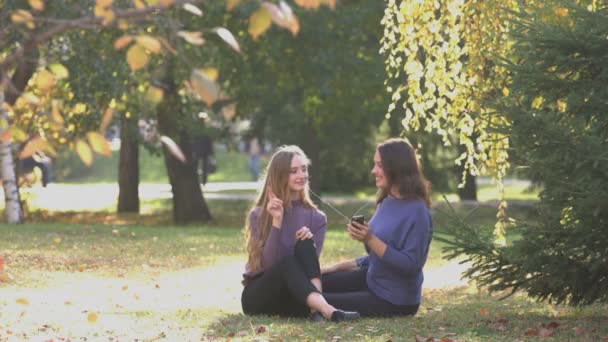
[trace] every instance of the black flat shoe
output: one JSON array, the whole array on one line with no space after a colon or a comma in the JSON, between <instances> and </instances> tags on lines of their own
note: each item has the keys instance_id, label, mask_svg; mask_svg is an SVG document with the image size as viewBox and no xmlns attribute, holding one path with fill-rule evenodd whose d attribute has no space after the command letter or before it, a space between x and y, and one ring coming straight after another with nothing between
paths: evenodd
<instances>
[{"instance_id":1,"label":"black flat shoe","mask_svg":"<svg viewBox=\"0 0 608 342\"><path fill-rule=\"evenodd\" d=\"M308 316L309 321L316 322L323 322L325 319L321 313L317 311L312 313Z\"/></svg>"},{"instance_id":2,"label":"black flat shoe","mask_svg":"<svg viewBox=\"0 0 608 342\"><path fill-rule=\"evenodd\" d=\"M361 315L357 312L344 311L340 310L337 310L332 313L330 320L333 322L352 321L360 319Z\"/></svg>"}]
</instances>

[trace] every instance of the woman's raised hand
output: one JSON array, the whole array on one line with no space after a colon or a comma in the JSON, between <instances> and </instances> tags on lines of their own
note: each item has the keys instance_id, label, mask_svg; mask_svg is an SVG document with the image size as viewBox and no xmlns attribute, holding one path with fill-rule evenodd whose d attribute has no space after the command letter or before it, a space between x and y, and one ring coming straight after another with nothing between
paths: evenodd
<instances>
[{"instance_id":1,"label":"woman's raised hand","mask_svg":"<svg viewBox=\"0 0 608 342\"><path fill-rule=\"evenodd\" d=\"M347 230L351 238L365 243L366 242L372 237L372 234L367 224L362 224L354 221L347 225Z\"/></svg>"},{"instance_id":2,"label":"woman's raised hand","mask_svg":"<svg viewBox=\"0 0 608 342\"><path fill-rule=\"evenodd\" d=\"M273 220L273 226L280 229L281 225L284 211L283 205L283 201L276 196L269 186L267 191L269 198L268 203L266 207L267 212L272 216Z\"/></svg>"},{"instance_id":3,"label":"woman's raised hand","mask_svg":"<svg viewBox=\"0 0 608 342\"><path fill-rule=\"evenodd\" d=\"M312 239L314 235L313 235L308 227L304 226L297 230L295 234L296 240L303 240Z\"/></svg>"}]
</instances>

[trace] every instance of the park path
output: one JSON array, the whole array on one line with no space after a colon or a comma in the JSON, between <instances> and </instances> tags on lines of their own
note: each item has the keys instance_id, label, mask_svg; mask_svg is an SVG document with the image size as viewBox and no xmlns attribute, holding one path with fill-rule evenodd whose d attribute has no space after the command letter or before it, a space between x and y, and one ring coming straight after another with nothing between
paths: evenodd
<instances>
[{"instance_id":1,"label":"park path","mask_svg":"<svg viewBox=\"0 0 608 342\"><path fill-rule=\"evenodd\" d=\"M33 195L31 199L35 207L61 211L68 207L72 210L101 210L108 207L109 203L113 206L118 195L118 184L113 183L91 184L72 184L62 183L56 184L52 183L45 188L39 186L29 189L22 189L23 193L29 193ZM202 187L205 199L240 200L254 201L256 196L255 192L259 187L258 182L212 182ZM141 200L152 199L168 199L172 197L171 186L167 184L140 183L139 194ZM335 204L354 202L359 203L373 202L373 199L363 199L345 196L324 196L322 200ZM496 201L462 201L458 204L496 207L499 203ZM505 184L514 184L529 185L529 181L522 180L506 179ZM513 206L522 205L526 206L534 203L529 201L520 201L510 200L509 204ZM483 178L478 180L478 184L489 184L492 180ZM82 194L95 195L88 197L88 201L82 201ZM0 206L4 200L0 195Z\"/></svg>"}]
</instances>

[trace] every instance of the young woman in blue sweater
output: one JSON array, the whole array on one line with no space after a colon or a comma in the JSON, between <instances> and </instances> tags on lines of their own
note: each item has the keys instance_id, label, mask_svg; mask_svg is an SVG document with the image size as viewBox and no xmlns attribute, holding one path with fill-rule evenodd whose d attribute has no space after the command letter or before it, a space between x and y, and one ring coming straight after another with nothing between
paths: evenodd
<instances>
[{"instance_id":1,"label":"young woman in blue sweater","mask_svg":"<svg viewBox=\"0 0 608 342\"><path fill-rule=\"evenodd\" d=\"M304 317L309 316L315 320L328 319L332 321L354 320L360 317L358 313L338 310L327 302L321 294L321 273L318 258L322 250L326 228L326 215L317 209L309 197L308 180L308 169L309 161L303 151L296 146L283 146L274 153L266 170L264 184L253 207L248 216L245 231L248 259L243 276L244 287L241 299L244 314L253 314L278 315L288 317Z\"/></svg>"},{"instance_id":2,"label":"young woman in blue sweater","mask_svg":"<svg viewBox=\"0 0 608 342\"><path fill-rule=\"evenodd\" d=\"M430 203L429 193L431 187L422 172L413 147L405 139L390 139L379 145L376 150L374 158L373 174L378 192L376 211L369 222L361 224L354 222L347 225L347 231L350 237L363 243L369 255L323 268L322 280L324 289L324 295L329 304L348 310L357 311L363 316L415 315L420 304L423 279L423 267L427 258L432 232L432 223L429 211Z\"/></svg>"}]
</instances>

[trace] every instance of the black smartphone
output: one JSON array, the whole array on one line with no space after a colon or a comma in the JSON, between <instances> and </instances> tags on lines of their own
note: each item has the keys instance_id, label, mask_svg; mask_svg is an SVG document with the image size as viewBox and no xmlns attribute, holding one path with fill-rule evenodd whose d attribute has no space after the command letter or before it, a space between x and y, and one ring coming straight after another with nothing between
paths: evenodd
<instances>
[{"instance_id":1,"label":"black smartphone","mask_svg":"<svg viewBox=\"0 0 608 342\"><path fill-rule=\"evenodd\" d=\"M351 222L356 222L362 224L364 224L365 220L364 215L355 215L351 217Z\"/></svg>"}]
</instances>

